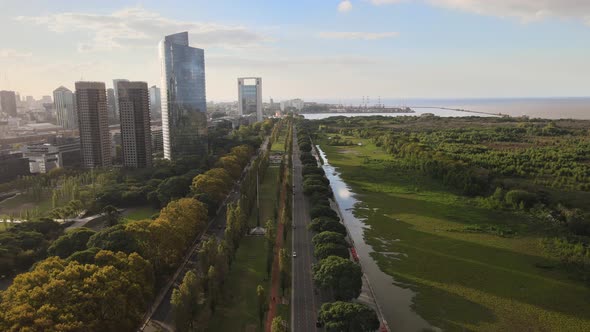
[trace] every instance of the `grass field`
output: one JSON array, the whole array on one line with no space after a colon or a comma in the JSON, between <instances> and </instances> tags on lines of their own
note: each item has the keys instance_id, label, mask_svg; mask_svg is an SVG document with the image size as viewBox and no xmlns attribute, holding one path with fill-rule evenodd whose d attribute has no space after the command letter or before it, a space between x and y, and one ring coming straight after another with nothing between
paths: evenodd
<instances>
[{"instance_id":1,"label":"grass field","mask_svg":"<svg viewBox=\"0 0 590 332\"><path fill-rule=\"evenodd\" d=\"M159 212L159 210L154 208L150 206L145 206L143 207L139 207L129 208L124 211L122 217L123 223L142 220L149 219L155 214Z\"/></svg>"},{"instance_id":2,"label":"grass field","mask_svg":"<svg viewBox=\"0 0 590 332\"><path fill-rule=\"evenodd\" d=\"M52 205L51 196L48 194L43 195L41 201L35 202L28 194L24 194L2 201L0 204L0 215L13 215L18 217L22 214L24 215L27 210L31 213L35 211L40 215L44 215L48 213L52 210Z\"/></svg>"},{"instance_id":3,"label":"grass field","mask_svg":"<svg viewBox=\"0 0 590 332\"><path fill-rule=\"evenodd\" d=\"M331 164L337 167L362 203L355 210L355 215L365 220L371 227L365 231L365 240L375 248L374 257L382 270L393 276L398 283L405 284L416 291L415 310L432 324L445 330L522 331L590 331L590 289L582 283L572 280L571 275L561 269L555 261L545 256L539 244L545 228L524 215L478 208L473 200L453 194L434 181L417 174L409 174L391 166L390 157L368 141L347 137L356 142L362 142L364 146L338 147L321 144ZM493 234L464 232L465 226L495 226L512 230L516 234L507 238Z\"/></svg>"},{"instance_id":4,"label":"grass field","mask_svg":"<svg viewBox=\"0 0 590 332\"><path fill-rule=\"evenodd\" d=\"M238 250L228 279L226 282L225 297L224 301L216 310L208 326L208 331L249 331L251 332L264 330L259 326L258 311L258 304L256 292L257 285L263 285L268 293L269 287L269 282L266 278L266 245L264 237L245 237L242 241Z\"/></svg>"},{"instance_id":5,"label":"grass field","mask_svg":"<svg viewBox=\"0 0 590 332\"><path fill-rule=\"evenodd\" d=\"M266 274L266 265L267 253L265 237L247 237L243 239L239 247L226 284L225 297L213 316L208 327L207 331L263 331L259 324L258 313L258 305L256 293L257 284L263 285L267 293L270 294L270 280ZM274 217L278 197L277 193L279 169L275 167L268 167L260 187L260 222L263 226L267 220ZM249 226L254 227L257 221L256 208L255 206L249 219Z\"/></svg>"}]
</instances>

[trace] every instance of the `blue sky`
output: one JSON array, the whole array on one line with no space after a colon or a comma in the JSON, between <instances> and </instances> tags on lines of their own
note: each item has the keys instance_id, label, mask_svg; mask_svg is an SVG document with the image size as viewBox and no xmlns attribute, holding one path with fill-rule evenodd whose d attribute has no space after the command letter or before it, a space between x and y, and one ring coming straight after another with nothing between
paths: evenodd
<instances>
[{"instance_id":1,"label":"blue sky","mask_svg":"<svg viewBox=\"0 0 590 332\"><path fill-rule=\"evenodd\" d=\"M588 96L590 88L590 1L568 0L319 0L287 1L283 0L133 1L82 1L0 0L0 88L20 91L22 95L47 96L60 84L73 89L73 82L81 79L103 81L111 86L113 78L127 78L159 85L160 70L156 44L164 35L186 30L190 32L191 45L206 49L207 99L217 101L237 98L236 78L240 76L263 76L264 98L360 98L367 95L397 98L518 97Z\"/></svg>"}]
</instances>

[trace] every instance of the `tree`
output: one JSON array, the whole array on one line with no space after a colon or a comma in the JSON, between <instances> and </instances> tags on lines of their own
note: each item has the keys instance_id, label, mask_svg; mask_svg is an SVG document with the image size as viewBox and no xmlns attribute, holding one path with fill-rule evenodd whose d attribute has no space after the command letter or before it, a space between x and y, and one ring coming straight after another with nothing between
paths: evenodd
<instances>
[{"instance_id":1,"label":"tree","mask_svg":"<svg viewBox=\"0 0 590 332\"><path fill-rule=\"evenodd\" d=\"M217 303L218 299L220 295L219 293L220 289L219 288L219 284L218 275L214 266L210 266L207 274L208 286L208 297L210 310L214 313Z\"/></svg>"},{"instance_id":2,"label":"tree","mask_svg":"<svg viewBox=\"0 0 590 332\"><path fill-rule=\"evenodd\" d=\"M235 156L230 154L219 158L217 165L222 168L226 170L229 175L234 179L239 179L240 176L242 172L242 168L238 160L238 157Z\"/></svg>"},{"instance_id":3,"label":"tree","mask_svg":"<svg viewBox=\"0 0 590 332\"><path fill-rule=\"evenodd\" d=\"M113 226L119 223L120 217L120 213L117 208L111 205L107 205L102 209L102 213L105 214L108 227L109 226Z\"/></svg>"},{"instance_id":4,"label":"tree","mask_svg":"<svg viewBox=\"0 0 590 332\"><path fill-rule=\"evenodd\" d=\"M333 243L321 243L314 246L314 256L319 260L326 258L329 256L336 256L344 258L349 258L349 252L347 246L341 244Z\"/></svg>"},{"instance_id":5,"label":"tree","mask_svg":"<svg viewBox=\"0 0 590 332\"><path fill-rule=\"evenodd\" d=\"M193 327L198 314L201 292L201 286L196 273L192 271L188 271L185 275L182 282L178 288L173 291L171 302L173 309L176 328L177 331L190 331Z\"/></svg>"},{"instance_id":6,"label":"tree","mask_svg":"<svg viewBox=\"0 0 590 332\"><path fill-rule=\"evenodd\" d=\"M313 219L311 224L307 227L314 232L319 233L328 231L338 233L344 236L347 234L345 226L338 221L330 218L321 217L323 218L317 218Z\"/></svg>"},{"instance_id":7,"label":"tree","mask_svg":"<svg viewBox=\"0 0 590 332\"><path fill-rule=\"evenodd\" d=\"M318 315L318 319L325 324L326 331L332 332L371 332L379 329L380 323L376 313L372 308L358 303L342 302L323 303Z\"/></svg>"},{"instance_id":8,"label":"tree","mask_svg":"<svg viewBox=\"0 0 590 332\"><path fill-rule=\"evenodd\" d=\"M362 272L360 266L347 259L335 256L330 256L319 261L313 268L313 278L315 282L320 288L327 289L331 289L334 295L337 300L349 300L359 297L362 286Z\"/></svg>"},{"instance_id":9,"label":"tree","mask_svg":"<svg viewBox=\"0 0 590 332\"><path fill-rule=\"evenodd\" d=\"M345 246L349 246L345 238L341 233L329 231L325 231L315 235L312 239L312 243L316 246L323 243L331 243L340 244Z\"/></svg>"},{"instance_id":10,"label":"tree","mask_svg":"<svg viewBox=\"0 0 590 332\"><path fill-rule=\"evenodd\" d=\"M85 250L88 241L96 232L90 229L86 228L78 228L61 236L55 241L52 244L47 251L49 256L58 256L61 258L66 258L76 252L79 251Z\"/></svg>"},{"instance_id":11,"label":"tree","mask_svg":"<svg viewBox=\"0 0 590 332\"><path fill-rule=\"evenodd\" d=\"M192 184L192 189L195 194L206 194L209 196L218 204L223 200L230 190L233 182L231 177L225 169L221 168L213 168L206 172L195 177Z\"/></svg>"},{"instance_id":12,"label":"tree","mask_svg":"<svg viewBox=\"0 0 590 332\"><path fill-rule=\"evenodd\" d=\"M38 263L32 271L17 276L11 286L1 295L0 310L0 330L8 331L129 331L137 327L153 294L153 272L150 263L137 254L114 253L107 251L100 251L96 255L94 264L83 265L75 261L67 261L55 256Z\"/></svg>"},{"instance_id":13,"label":"tree","mask_svg":"<svg viewBox=\"0 0 590 332\"><path fill-rule=\"evenodd\" d=\"M258 301L259 317L259 322L261 327L263 326L263 322L265 314L268 308L267 297L264 287L262 285L258 285L256 291Z\"/></svg>"},{"instance_id":14,"label":"tree","mask_svg":"<svg viewBox=\"0 0 590 332\"><path fill-rule=\"evenodd\" d=\"M183 198L178 200L172 201L164 208L160 212L159 219L168 220L172 226L184 239L183 244L188 246L188 243L192 242L195 236L203 231L207 222L207 207L199 201L193 198Z\"/></svg>"},{"instance_id":15,"label":"tree","mask_svg":"<svg viewBox=\"0 0 590 332\"><path fill-rule=\"evenodd\" d=\"M280 316L277 316L273 318L271 328L271 332L287 332L288 330L287 326L287 322Z\"/></svg>"},{"instance_id":16,"label":"tree","mask_svg":"<svg viewBox=\"0 0 590 332\"><path fill-rule=\"evenodd\" d=\"M132 233L127 230L125 225L120 224L115 226L107 228L99 232L92 235L87 242L87 247L92 248L94 247L106 250L117 252L121 251L129 254L133 252L141 252L135 238Z\"/></svg>"},{"instance_id":17,"label":"tree","mask_svg":"<svg viewBox=\"0 0 590 332\"><path fill-rule=\"evenodd\" d=\"M184 197L189 191L192 179L182 176L174 176L166 179L159 184L156 190L156 194L159 201L161 205L166 205L172 200Z\"/></svg>"},{"instance_id":18,"label":"tree","mask_svg":"<svg viewBox=\"0 0 590 332\"><path fill-rule=\"evenodd\" d=\"M274 258L274 248L276 240L275 228L274 224L272 220L268 220L266 223L266 231L265 236L267 243L267 261L266 268L267 274L269 277L272 271L272 266Z\"/></svg>"},{"instance_id":19,"label":"tree","mask_svg":"<svg viewBox=\"0 0 590 332\"><path fill-rule=\"evenodd\" d=\"M289 277L290 266L289 265L290 259L289 254L288 254L286 249L282 248L279 252L279 266L280 272L281 288L283 296L288 285Z\"/></svg>"}]
</instances>

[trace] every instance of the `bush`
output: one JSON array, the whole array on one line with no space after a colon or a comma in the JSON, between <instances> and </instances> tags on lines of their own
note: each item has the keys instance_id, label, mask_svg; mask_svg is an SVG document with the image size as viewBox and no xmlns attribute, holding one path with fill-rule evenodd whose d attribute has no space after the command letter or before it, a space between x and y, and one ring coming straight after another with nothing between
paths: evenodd
<instances>
[{"instance_id":1,"label":"bush","mask_svg":"<svg viewBox=\"0 0 590 332\"><path fill-rule=\"evenodd\" d=\"M339 219L338 215L332 208L325 206L315 206L317 207L312 207L310 214L311 218L313 219L321 217L326 217L334 219Z\"/></svg>"},{"instance_id":2,"label":"bush","mask_svg":"<svg viewBox=\"0 0 590 332\"><path fill-rule=\"evenodd\" d=\"M328 231L338 233L346 236L347 232L345 226L337 220L331 218L327 218L317 218L313 219L311 224L307 227L313 232L320 233Z\"/></svg>"},{"instance_id":3,"label":"bush","mask_svg":"<svg viewBox=\"0 0 590 332\"><path fill-rule=\"evenodd\" d=\"M336 256L347 259L351 256L350 255L347 246L342 244L332 243L320 243L314 246L314 256L319 260L326 258L330 256Z\"/></svg>"},{"instance_id":4,"label":"bush","mask_svg":"<svg viewBox=\"0 0 590 332\"><path fill-rule=\"evenodd\" d=\"M505 196L505 200L507 204L511 205L513 208L517 208L521 207L528 208L532 207L537 202L537 198L535 194L528 192L524 190L515 189L517 190L512 190L507 192Z\"/></svg>"}]
</instances>

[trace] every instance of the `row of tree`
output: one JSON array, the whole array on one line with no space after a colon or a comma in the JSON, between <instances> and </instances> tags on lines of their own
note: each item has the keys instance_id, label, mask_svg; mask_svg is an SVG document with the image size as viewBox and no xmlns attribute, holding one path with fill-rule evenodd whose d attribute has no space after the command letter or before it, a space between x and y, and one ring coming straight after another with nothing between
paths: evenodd
<instances>
[{"instance_id":1,"label":"row of tree","mask_svg":"<svg viewBox=\"0 0 590 332\"><path fill-rule=\"evenodd\" d=\"M350 260L349 245L346 239L347 232L345 226L341 223L337 213L331 208L329 199L332 195L331 188L322 167L318 167L317 161L311 153L311 141L307 132L303 130L298 134L298 141L301 151L300 158L303 164L304 192L312 204L310 214L313 220L308 227L317 234L311 239L314 246L314 256L320 261L312 268L312 276L316 286L332 295L337 302L324 303L321 307L318 316L319 323L323 325L327 331L374 331L379 328L380 322L374 310L361 304L346 302L355 299L360 295L362 287L362 271L359 265Z\"/></svg>"}]
</instances>

